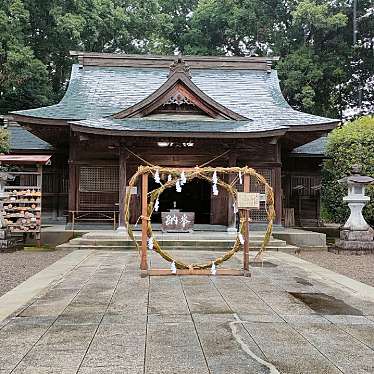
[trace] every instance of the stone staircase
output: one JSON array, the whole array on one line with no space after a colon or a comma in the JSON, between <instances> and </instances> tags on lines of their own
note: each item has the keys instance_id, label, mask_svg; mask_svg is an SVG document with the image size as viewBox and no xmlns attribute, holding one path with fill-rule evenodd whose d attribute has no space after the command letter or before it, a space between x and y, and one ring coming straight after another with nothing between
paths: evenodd
<instances>
[{"instance_id":1,"label":"stone staircase","mask_svg":"<svg viewBox=\"0 0 374 374\"><path fill-rule=\"evenodd\" d=\"M225 251L232 246L236 237L236 233L218 232L171 233L154 232L154 235L164 250L196 250ZM107 231L95 231L84 234L83 236L72 239L68 242L60 245L56 248L63 249L84 249L107 250L131 250L135 249L135 245L125 232ZM267 250L276 251L284 251L293 253L298 250L298 247L286 244L286 241L271 237ZM259 250L263 239L264 233L255 231L250 233L250 250ZM135 232L135 237L140 245L140 232Z\"/></svg>"}]
</instances>

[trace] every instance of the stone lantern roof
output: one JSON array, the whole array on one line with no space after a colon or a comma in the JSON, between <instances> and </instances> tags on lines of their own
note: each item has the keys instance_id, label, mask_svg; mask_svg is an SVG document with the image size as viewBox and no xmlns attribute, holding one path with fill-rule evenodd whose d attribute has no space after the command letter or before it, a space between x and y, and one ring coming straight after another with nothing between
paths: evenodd
<instances>
[{"instance_id":1,"label":"stone lantern roof","mask_svg":"<svg viewBox=\"0 0 374 374\"><path fill-rule=\"evenodd\" d=\"M373 178L369 176L364 176L360 175L361 170L361 166L359 165L353 165L352 170L352 174L349 176L344 177L337 181L342 184L353 184L351 183L363 184L368 185L366 184L371 184L374 182L374 178Z\"/></svg>"}]
</instances>

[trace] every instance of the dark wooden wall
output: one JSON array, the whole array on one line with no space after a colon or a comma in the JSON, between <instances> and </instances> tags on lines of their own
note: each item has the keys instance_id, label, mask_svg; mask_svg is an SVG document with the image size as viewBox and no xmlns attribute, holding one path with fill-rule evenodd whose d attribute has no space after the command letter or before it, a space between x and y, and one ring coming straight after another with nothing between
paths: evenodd
<instances>
[{"instance_id":1,"label":"dark wooden wall","mask_svg":"<svg viewBox=\"0 0 374 374\"><path fill-rule=\"evenodd\" d=\"M284 166L282 174L283 202L285 208L294 208L295 222L297 226L312 226L319 225L320 221L320 195L321 175L321 165L323 161L323 157L306 157L299 156L295 157L285 157L284 162Z\"/></svg>"},{"instance_id":2,"label":"dark wooden wall","mask_svg":"<svg viewBox=\"0 0 374 374\"><path fill-rule=\"evenodd\" d=\"M69 210L110 210L118 209L118 203L124 192L123 186L128 184L129 179L136 171L139 165L145 165L141 158L155 165L170 167L193 167L201 165L226 152L224 156L210 163L209 166L242 166L247 165L254 168L264 175L273 187L276 195L277 222L281 221L281 182L280 175L281 167L279 146L275 140L271 138L244 140L200 139L182 139L172 147L163 148L158 146L157 142L166 139L103 137L92 135L72 133L70 141L69 170L70 177L69 200ZM226 192L221 190L219 196L211 196L210 223L227 225L231 214L229 199ZM140 193L132 199L133 222L140 214ZM261 210L253 213L253 220L259 222L266 222L265 207L262 206ZM260 186L253 180L251 184L251 191L263 192ZM182 147L182 142L194 142L194 147ZM170 141L176 143L175 139Z\"/></svg>"}]
</instances>

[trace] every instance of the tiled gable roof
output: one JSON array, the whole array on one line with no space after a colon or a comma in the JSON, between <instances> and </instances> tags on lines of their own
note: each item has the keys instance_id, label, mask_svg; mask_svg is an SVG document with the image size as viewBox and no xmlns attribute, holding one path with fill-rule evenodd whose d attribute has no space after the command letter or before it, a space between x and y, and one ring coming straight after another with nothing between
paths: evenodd
<instances>
[{"instance_id":1,"label":"tiled gable roof","mask_svg":"<svg viewBox=\"0 0 374 374\"><path fill-rule=\"evenodd\" d=\"M21 115L51 119L84 120L109 116L133 105L144 99L162 85L167 79L169 70L164 68L85 66L74 65L68 89L60 104L47 107L15 112ZM200 69L194 68L192 72L192 80L202 91L220 104L241 115L261 124L266 122L275 129L281 126L291 127L295 126L325 124L333 124L339 121L296 111L291 108L282 96L276 71L269 72L261 70ZM210 131L215 131L213 125Z\"/></svg>"},{"instance_id":2,"label":"tiled gable roof","mask_svg":"<svg viewBox=\"0 0 374 374\"><path fill-rule=\"evenodd\" d=\"M291 155L296 156L306 155L307 156L318 156L323 157L326 152L327 138L328 137L324 136L313 141L298 147L294 149L291 153Z\"/></svg>"},{"instance_id":3,"label":"tiled gable roof","mask_svg":"<svg viewBox=\"0 0 374 374\"><path fill-rule=\"evenodd\" d=\"M10 140L10 151L27 150L33 150L38 151L51 150L54 148L50 144L37 137L28 131L24 128L16 124L9 124L8 128Z\"/></svg>"}]
</instances>

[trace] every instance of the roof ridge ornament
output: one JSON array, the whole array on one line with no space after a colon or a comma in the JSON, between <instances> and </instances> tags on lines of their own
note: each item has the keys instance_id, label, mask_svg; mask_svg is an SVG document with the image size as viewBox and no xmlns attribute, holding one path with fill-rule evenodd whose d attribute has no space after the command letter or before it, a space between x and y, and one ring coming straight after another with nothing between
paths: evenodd
<instances>
[{"instance_id":1,"label":"roof ridge ornament","mask_svg":"<svg viewBox=\"0 0 374 374\"><path fill-rule=\"evenodd\" d=\"M179 53L174 61L170 66L169 77L176 73L180 73L185 74L190 80L192 77L190 70L190 67L185 61L182 57L182 53Z\"/></svg>"}]
</instances>

